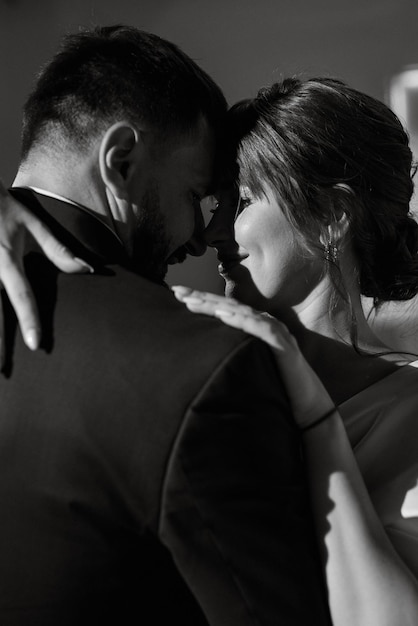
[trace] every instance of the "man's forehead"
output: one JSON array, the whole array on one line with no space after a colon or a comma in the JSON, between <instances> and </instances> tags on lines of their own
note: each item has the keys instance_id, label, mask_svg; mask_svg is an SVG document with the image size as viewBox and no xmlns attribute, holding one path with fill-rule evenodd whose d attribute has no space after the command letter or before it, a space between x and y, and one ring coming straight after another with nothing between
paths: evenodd
<instances>
[{"instance_id":1,"label":"man's forehead","mask_svg":"<svg viewBox=\"0 0 418 626\"><path fill-rule=\"evenodd\" d=\"M180 143L171 155L171 162L180 170L183 175L192 177L198 185L206 189L211 186L213 177L215 154L215 140L213 134L204 133L193 137L186 142Z\"/></svg>"}]
</instances>

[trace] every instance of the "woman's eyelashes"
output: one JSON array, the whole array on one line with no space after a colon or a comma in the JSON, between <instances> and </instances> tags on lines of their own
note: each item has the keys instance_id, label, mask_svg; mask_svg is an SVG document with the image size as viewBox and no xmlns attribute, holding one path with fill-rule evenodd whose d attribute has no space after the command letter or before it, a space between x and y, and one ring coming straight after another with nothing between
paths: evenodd
<instances>
[{"instance_id":1,"label":"woman's eyelashes","mask_svg":"<svg viewBox=\"0 0 418 626\"><path fill-rule=\"evenodd\" d=\"M251 198L247 195L245 195L241 194L239 198L235 215L235 220L252 202L252 198Z\"/></svg>"},{"instance_id":2,"label":"woman's eyelashes","mask_svg":"<svg viewBox=\"0 0 418 626\"><path fill-rule=\"evenodd\" d=\"M250 205L253 201L249 194L242 194L235 200L230 197L226 198L219 198L213 195L205 197L203 201L209 213L214 214L221 210L229 213L229 215L234 215L235 219L246 207Z\"/></svg>"}]
</instances>

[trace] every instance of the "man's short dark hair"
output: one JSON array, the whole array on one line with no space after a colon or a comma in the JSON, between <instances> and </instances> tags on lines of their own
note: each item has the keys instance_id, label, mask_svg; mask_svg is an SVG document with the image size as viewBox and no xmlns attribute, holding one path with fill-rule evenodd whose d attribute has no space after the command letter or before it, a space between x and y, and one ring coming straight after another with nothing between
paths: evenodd
<instances>
[{"instance_id":1,"label":"man's short dark hair","mask_svg":"<svg viewBox=\"0 0 418 626\"><path fill-rule=\"evenodd\" d=\"M153 34L123 25L96 28L67 36L58 52L41 72L34 88L25 105L22 133L22 160L26 157L29 150L46 137L58 142L62 138L80 150L87 149L92 140L111 123L123 119L132 123L142 122L162 137L170 138L193 131L202 114L216 133L221 128L227 105L221 90L209 76L176 45Z\"/></svg>"}]
</instances>

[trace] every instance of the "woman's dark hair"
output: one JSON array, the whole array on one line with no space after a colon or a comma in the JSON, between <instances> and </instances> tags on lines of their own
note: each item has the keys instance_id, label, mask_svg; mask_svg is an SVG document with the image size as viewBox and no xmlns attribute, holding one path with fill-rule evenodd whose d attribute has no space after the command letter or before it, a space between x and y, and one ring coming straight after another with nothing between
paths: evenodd
<instances>
[{"instance_id":1,"label":"woman's dark hair","mask_svg":"<svg viewBox=\"0 0 418 626\"><path fill-rule=\"evenodd\" d=\"M295 227L295 233L301 233L304 245L312 251L319 248L319 235L343 210L349 221L349 235L357 258L361 293L374 299L376 305L388 300L408 300L418 292L418 225L409 212L409 204L413 191L412 155L407 135L395 114L383 103L334 79L328 78L314 78L303 81L297 78L289 78L260 90L255 99L240 102L230 109L228 122L230 145L236 148L240 183L247 186L256 197L262 197L265 182L271 187L288 219Z\"/></svg>"},{"instance_id":2,"label":"woman's dark hair","mask_svg":"<svg viewBox=\"0 0 418 626\"><path fill-rule=\"evenodd\" d=\"M227 109L226 101L220 89L208 75L176 45L153 34L123 25L96 28L66 36L59 51L41 72L25 105L22 135L22 159L37 142L45 142L45 135L50 133L52 141L59 141L62 136L80 150L88 149L92 139L110 123L123 119L133 123L144 122L163 140L193 132L200 117L204 117L214 132L221 134Z\"/></svg>"}]
</instances>

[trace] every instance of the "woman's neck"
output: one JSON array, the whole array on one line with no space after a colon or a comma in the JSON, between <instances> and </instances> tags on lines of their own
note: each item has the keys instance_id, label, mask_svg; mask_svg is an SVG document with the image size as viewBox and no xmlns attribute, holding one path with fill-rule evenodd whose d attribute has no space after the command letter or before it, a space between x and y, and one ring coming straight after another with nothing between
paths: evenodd
<instances>
[{"instance_id":1,"label":"woman's neck","mask_svg":"<svg viewBox=\"0 0 418 626\"><path fill-rule=\"evenodd\" d=\"M273 303L269 312L285 322L295 335L303 334L303 329L341 343L352 345L354 338L356 347L363 351L378 352L387 351L391 349L379 339L367 322L362 305L358 287L347 288L349 302L337 293L329 277L325 276L306 297L303 301L287 310L280 306L275 307Z\"/></svg>"},{"instance_id":2,"label":"woman's neck","mask_svg":"<svg viewBox=\"0 0 418 626\"><path fill-rule=\"evenodd\" d=\"M305 357L317 373L337 405L393 372L402 364L406 362L398 355L391 353L391 349L378 338L369 326L363 311L358 290L350 290L351 307L340 295L336 295L329 278L325 277L315 288L304 301L287 311L280 308L269 310L285 323L296 338Z\"/></svg>"}]
</instances>

